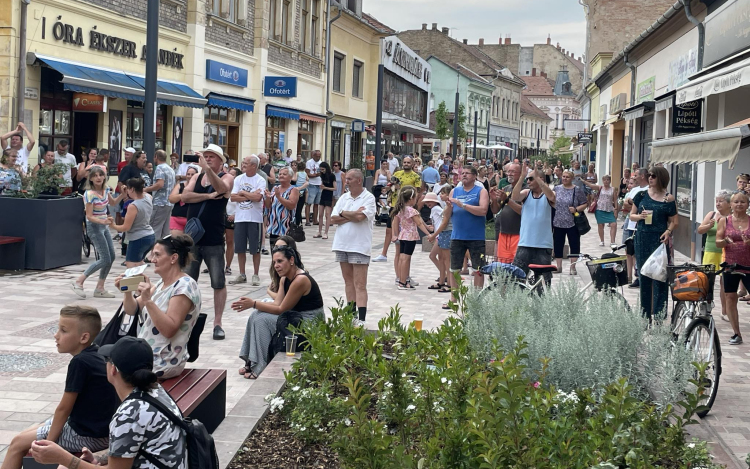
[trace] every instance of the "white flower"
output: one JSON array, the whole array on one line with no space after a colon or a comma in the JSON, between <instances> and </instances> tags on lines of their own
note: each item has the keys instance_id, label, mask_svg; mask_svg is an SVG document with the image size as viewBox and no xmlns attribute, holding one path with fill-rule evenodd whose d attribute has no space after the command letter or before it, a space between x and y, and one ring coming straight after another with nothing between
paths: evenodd
<instances>
[{"instance_id":1,"label":"white flower","mask_svg":"<svg viewBox=\"0 0 750 469\"><path fill-rule=\"evenodd\" d=\"M406 373L402 373L402 378L406 378Z\"/></svg>"},{"instance_id":2,"label":"white flower","mask_svg":"<svg viewBox=\"0 0 750 469\"><path fill-rule=\"evenodd\" d=\"M411 404L407 406L406 411L412 411L416 409L417 408L413 405Z\"/></svg>"},{"instance_id":3,"label":"white flower","mask_svg":"<svg viewBox=\"0 0 750 469\"><path fill-rule=\"evenodd\" d=\"M391 388L393 386L392 383L388 382L385 382L384 386L387 388Z\"/></svg>"},{"instance_id":4,"label":"white flower","mask_svg":"<svg viewBox=\"0 0 750 469\"><path fill-rule=\"evenodd\" d=\"M298 386L294 386L292 389L292 391L296 392L300 390L300 387Z\"/></svg>"},{"instance_id":5,"label":"white flower","mask_svg":"<svg viewBox=\"0 0 750 469\"><path fill-rule=\"evenodd\" d=\"M300 433L301 432L304 432L306 429L306 427L303 427L299 428Z\"/></svg>"},{"instance_id":6,"label":"white flower","mask_svg":"<svg viewBox=\"0 0 750 469\"><path fill-rule=\"evenodd\" d=\"M690 448L695 448L695 444L693 443L691 443L687 445L689 449Z\"/></svg>"},{"instance_id":7,"label":"white flower","mask_svg":"<svg viewBox=\"0 0 750 469\"><path fill-rule=\"evenodd\" d=\"M344 422L346 426L351 426L351 422L352 423L350 419L345 417Z\"/></svg>"},{"instance_id":8,"label":"white flower","mask_svg":"<svg viewBox=\"0 0 750 469\"><path fill-rule=\"evenodd\" d=\"M445 384L448 381L447 378L443 377L441 379L441 383Z\"/></svg>"}]
</instances>

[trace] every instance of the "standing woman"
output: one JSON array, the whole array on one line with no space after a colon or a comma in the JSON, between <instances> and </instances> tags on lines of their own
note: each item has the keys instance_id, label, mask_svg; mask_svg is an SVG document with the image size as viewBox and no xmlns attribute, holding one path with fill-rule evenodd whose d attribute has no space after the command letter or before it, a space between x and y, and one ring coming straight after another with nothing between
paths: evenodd
<instances>
[{"instance_id":1,"label":"standing woman","mask_svg":"<svg viewBox=\"0 0 750 469\"><path fill-rule=\"evenodd\" d=\"M335 205L341 195L344 191L345 173L342 169L340 161L334 161L332 165L335 178L336 187L333 196L333 207Z\"/></svg>"},{"instance_id":2,"label":"standing woman","mask_svg":"<svg viewBox=\"0 0 750 469\"><path fill-rule=\"evenodd\" d=\"M577 272L574 264L578 259L580 252L580 234L575 224L574 216L586 216L584 211L588 204L584 192L573 184L574 173L570 171L564 171L562 177L562 184L554 187L554 191L556 195L556 209L552 223L553 229L553 237L554 255L558 272L562 272L563 249L567 238L570 249L569 255L570 269L570 275L575 275ZM547 227L540 227L541 230Z\"/></svg>"},{"instance_id":3,"label":"standing woman","mask_svg":"<svg viewBox=\"0 0 750 469\"><path fill-rule=\"evenodd\" d=\"M127 268L142 265L146 253L153 247L155 240L154 232L149 223L153 209L151 196L144 193L145 181L141 178L132 178L127 181L127 196L133 201L127 208L123 225L112 225L117 231L127 233L128 245L125 262Z\"/></svg>"},{"instance_id":4,"label":"standing woman","mask_svg":"<svg viewBox=\"0 0 750 469\"><path fill-rule=\"evenodd\" d=\"M584 191L587 196L588 205L591 205L595 199L594 191L590 188L590 184L597 184L598 180L597 176L595 172L595 164L591 163L588 167L588 172L583 175L582 180L583 183L589 183L589 185L584 186Z\"/></svg>"},{"instance_id":5,"label":"standing woman","mask_svg":"<svg viewBox=\"0 0 750 469\"><path fill-rule=\"evenodd\" d=\"M646 261L661 243L668 243L678 222L676 206L674 197L666 192L670 179L668 171L661 167L653 167L648 173L648 189L639 193L634 197L629 220L637 221L635 240L635 249L636 263L640 271ZM640 286L640 298L644 316L651 320L655 317L660 322L665 316L668 292L667 283L654 280L641 274L639 278Z\"/></svg>"},{"instance_id":6,"label":"standing woman","mask_svg":"<svg viewBox=\"0 0 750 469\"><path fill-rule=\"evenodd\" d=\"M320 165L321 182L322 180L321 189L322 191L320 201L320 206L318 224L319 229L318 234L313 237L318 238L328 239L328 233L331 221L331 216L333 205L333 198L337 186L335 177L330 166L327 162L322 162ZM322 233L324 222L325 217L325 230L323 235Z\"/></svg>"},{"instance_id":7,"label":"standing woman","mask_svg":"<svg viewBox=\"0 0 750 469\"><path fill-rule=\"evenodd\" d=\"M748 206L748 195L743 192L736 192L731 199L731 214L725 218L721 218L718 223L716 238L716 246L724 249L724 262L731 264L738 264L750 267L750 220L747 214ZM734 333L729 341L729 345L738 345L743 343L739 326L738 307L738 288L741 280L746 289L750 287L750 280L741 274L750 274L750 271L740 270L736 272L723 274L727 314Z\"/></svg>"},{"instance_id":8,"label":"standing woman","mask_svg":"<svg viewBox=\"0 0 750 469\"><path fill-rule=\"evenodd\" d=\"M389 165L387 159L381 160L381 167L375 172L374 181L374 185L382 186L385 188L391 179L391 173L389 170Z\"/></svg>"},{"instance_id":9,"label":"standing woman","mask_svg":"<svg viewBox=\"0 0 750 469\"><path fill-rule=\"evenodd\" d=\"M85 280L95 272L99 270L99 279L94 290L94 298L114 298L115 296L104 289L105 282L115 258L115 249L108 227L113 224L113 218L109 216L107 209L109 205L115 205L119 202L111 195L111 190L106 184L107 178L103 169L97 165L88 169L87 187L83 196L86 214L86 224L87 232L98 254L98 260L88 266L84 273L80 275L72 285L73 290L80 298L87 298L83 287Z\"/></svg>"},{"instance_id":10,"label":"standing woman","mask_svg":"<svg viewBox=\"0 0 750 469\"><path fill-rule=\"evenodd\" d=\"M299 191L299 199L296 207L294 221L295 225L301 226L302 222L302 212L305 202L305 196L307 188L309 185L307 174L304 170L304 166L300 172L298 161L292 161L290 165L295 174L292 183Z\"/></svg>"},{"instance_id":11,"label":"standing woman","mask_svg":"<svg viewBox=\"0 0 750 469\"><path fill-rule=\"evenodd\" d=\"M731 200L732 194L726 190L721 190L716 194L715 205L716 210L708 213L697 229L698 234L705 235L705 240L704 251L702 260L702 264L707 265L714 265L716 271L720 271L723 260L723 250L716 245L717 232L718 222L731 214ZM722 320L728 321L724 283L723 275L720 281L720 296L721 302Z\"/></svg>"},{"instance_id":12,"label":"standing woman","mask_svg":"<svg viewBox=\"0 0 750 469\"><path fill-rule=\"evenodd\" d=\"M276 240L280 237L286 235L290 226L294 223L295 212L300 197L298 189L290 184L294 173L293 169L289 167L282 167L277 174L277 180L280 184L273 188L273 191L266 191L265 196L265 206L270 208L269 221L267 232L269 236L270 245L275 246Z\"/></svg>"},{"instance_id":13,"label":"standing woman","mask_svg":"<svg viewBox=\"0 0 750 469\"><path fill-rule=\"evenodd\" d=\"M198 168L191 165L186 171L186 179L182 179L174 186L169 198L169 202L173 204L173 208L170 219L170 226L171 234L175 235L184 233L184 229L187 221L188 206L182 201L182 194L188 181L190 181L194 175L200 172Z\"/></svg>"},{"instance_id":14,"label":"standing woman","mask_svg":"<svg viewBox=\"0 0 750 469\"><path fill-rule=\"evenodd\" d=\"M597 222L600 241L600 246L604 246L604 226L609 223L610 231L610 245L616 244L617 220L617 213L619 206L617 199L619 191L617 193L611 185L611 176L605 175L602 179L602 185L591 184L587 180L583 180L584 184L593 191L598 191L598 195L595 215Z\"/></svg>"}]
</instances>

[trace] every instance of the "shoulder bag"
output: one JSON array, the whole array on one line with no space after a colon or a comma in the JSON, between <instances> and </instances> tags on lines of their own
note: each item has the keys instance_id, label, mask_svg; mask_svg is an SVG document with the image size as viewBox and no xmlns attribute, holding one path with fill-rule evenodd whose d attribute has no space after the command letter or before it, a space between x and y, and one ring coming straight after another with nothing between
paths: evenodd
<instances>
[{"instance_id":1,"label":"shoulder bag","mask_svg":"<svg viewBox=\"0 0 750 469\"><path fill-rule=\"evenodd\" d=\"M123 305L122 302L114 316L95 338L93 343L100 347L106 345L114 344L122 337L127 335L128 336L137 337L138 324L142 324L140 312L140 308L137 309L136 312L126 333L121 334L121 326L126 315L123 309Z\"/></svg>"},{"instance_id":2,"label":"shoulder bag","mask_svg":"<svg viewBox=\"0 0 750 469\"><path fill-rule=\"evenodd\" d=\"M585 212L580 212L576 211L573 215L575 225L578 230L580 236L587 234L591 229L591 227ZM573 196L571 204L575 209L575 199L576 191L577 187L574 187Z\"/></svg>"},{"instance_id":3,"label":"shoulder bag","mask_svg":"<svg viewBox=\"0 0 750 469\"><path fill-rule=\"evenodd\" d=\"M197 216L188 220L185 226L184 233L190 236L193 240L194 244L196 244L201 240L205 233L205 230L200 219L206 204L208 200L204 200L202 204ZM206 187L206 193L211 193L214 189L212 185ZM218 174L219 179L225 174L223 171ZM195 184L200 184L202 180L198 180Z\"/></svg>"}]
</instances>

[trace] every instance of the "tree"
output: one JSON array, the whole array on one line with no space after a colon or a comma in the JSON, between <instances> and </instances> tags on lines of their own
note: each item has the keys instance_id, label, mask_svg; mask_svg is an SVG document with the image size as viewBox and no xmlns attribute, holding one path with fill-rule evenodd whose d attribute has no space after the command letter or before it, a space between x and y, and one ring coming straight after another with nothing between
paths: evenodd
<instances>
[{"instance_id":1,"label":"tree","mask_svg":"<svg viewBox=\"0 0 750 469\"><path fill-rule=\"evenodd\" d=\"M439 140L444 140L450 137L449 132L447 114L447 107L445 101L442 101L439 105L435 112L436 127L435 128L436 138Z\"/></svg>"},{"instance_id":2,"label":"tree","mask_svg":"<svg viewBox=\"0 0 750 469\"><path fill-rule=\"evenodd\" d=\"M467 136L468 136L466 128L467 119L465 105L460 103L458 113L459 124L458 133L459 140L466 140Z\"/></svg>"},{"instance_id":3,"label":"tree","mask_svg":"<svg viewBox=\"0 0 750 469\"><path fill-rule=\"evenodd\" d=\"M550 149L550 154L552 154L555 158L559 157L561 151L569 148L572 142L571 137L561 136L556 139L553 143Z\"/></svg>"}]
</instances>

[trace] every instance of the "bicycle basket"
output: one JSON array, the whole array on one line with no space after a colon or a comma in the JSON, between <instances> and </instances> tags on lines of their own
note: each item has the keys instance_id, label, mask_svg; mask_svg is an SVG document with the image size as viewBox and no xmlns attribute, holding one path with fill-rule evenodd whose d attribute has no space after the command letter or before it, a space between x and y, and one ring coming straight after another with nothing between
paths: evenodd
<instances>
[{"instance_id":1,"label":"bicycle basket","mask_svg":"<svg viewBox=\"0 0 750 469\"><path fill-rule=\"evenodd\" d=\"M590 261L586 263L595 287L599 291L606 289L613 289L627 283L627 256L603 257L604 258L598 260Z\"/></svg>"},{"instance_id":2,"label":"bicycle basket","mask_svg":"<svg viewBox=\"0 0 750 469\"><path fill-rule=\"evenodd\" d=\"M712 301L716 273L714 265L697 265L686 264L677 266L668 266L668 281L671 289L673 300L678 301Z\"/></svg>"}]
</instances>

